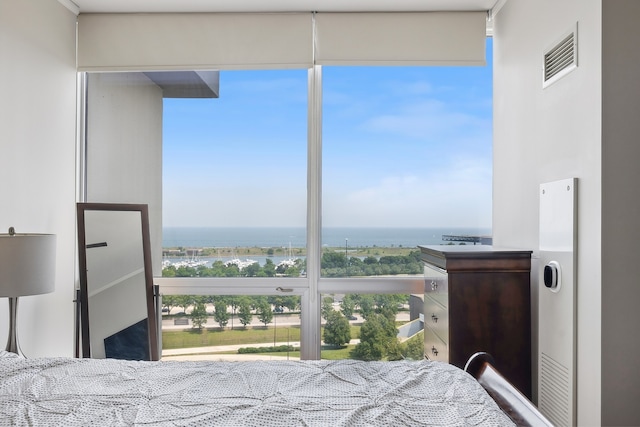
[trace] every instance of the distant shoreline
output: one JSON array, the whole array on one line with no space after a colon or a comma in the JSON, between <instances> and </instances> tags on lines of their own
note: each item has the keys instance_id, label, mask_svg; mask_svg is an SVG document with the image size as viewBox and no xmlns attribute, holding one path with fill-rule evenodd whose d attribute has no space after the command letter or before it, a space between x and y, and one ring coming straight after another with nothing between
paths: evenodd
<instances>
[{"instance_id":1,"label":"distant shoreline","mask_svg":"<svg viewBox=\"0 0 640 427\"><path fill-rule=\"evenodd\" d=\"M289 248L275 247L222 247L218 248L196 247L163 247L163 256L168 257L186 257L188 256L226 258L265 257L306 257L307 253L307 248L292 248L289 253ZM410 252L419 250L418 247L388 247L367 246L363 247L350 247L346 248L348 256L360 257L373 256L377 257L384 256L397 256L408 255ZM322 251L345 253L345 247L324 247Z\"/></svg>"},{"instance_id":2,"label":"distant shoreline","mask_svg":"<svg viewBox=\"0 0 640 427\"><path fill-rule=\"evenodd\" d=\"M290 247L293 251L306 250L307 238L305 227L163 227L162 244L164 249L179 248L210 248L214 251L245 248L287 251ZM410 227L403 228L348 227L324 227L321 238L323 248L336 250L370 248L415 248L419 245L433 245L449 243L443 240L443 235L468 235L485 236L491 234L491 229L484 227Z\"/></svg>"}]
</instances>

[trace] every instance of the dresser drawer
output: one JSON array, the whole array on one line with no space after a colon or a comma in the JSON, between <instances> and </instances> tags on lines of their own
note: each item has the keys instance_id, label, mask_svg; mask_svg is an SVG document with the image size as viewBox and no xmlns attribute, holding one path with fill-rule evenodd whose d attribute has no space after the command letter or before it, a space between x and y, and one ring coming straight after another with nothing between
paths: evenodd
<instances>
[{"instance_id":1,"label":"dresser drawer","mask_svg":"<svg viewBox=\"0 0 640 427\"><path fill-rule=\"evenodd\" d=\"M425 327L427 327L434 331L445 343L449 343L449 316L447 307L440 303L440 298L436 299L437 295L425 294L424 299L424 321Z\"/></svg>"},{"instance_id":2,"label":"dresser drawer","mask_svg":"<svg viewBox=\"0 0 640 427\"><path fill-rule=\"evenodd\" d=\"M433 330L428 327L424 327L424 346L425 344L424 353L426 358L430 360L445 362L449 362L449 351L448 346Z\"/></svg>"},{"instance_id":3,"label":"dresser drawer","mask_svg":"<svg viewBox=\"0 0 640 427\"><path fill-rule=\"evenodd\" d=\"M436 267L428 266L424 266L425 282L425 294L430 296L440 304L445 307L448 307L448 277L446 273Z\"/></svg>"}]
</instances>

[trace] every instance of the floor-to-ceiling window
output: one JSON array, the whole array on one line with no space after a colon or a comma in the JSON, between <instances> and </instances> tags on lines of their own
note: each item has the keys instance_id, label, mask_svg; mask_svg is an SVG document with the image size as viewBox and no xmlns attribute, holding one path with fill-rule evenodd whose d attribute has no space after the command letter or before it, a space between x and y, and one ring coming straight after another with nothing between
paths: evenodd
<instances>
[{"instance_id":1,"label":"floor-to-ceiling window","mask_svg":"<svg viewBox=\"0 0 640 427\"><path fill-rule=\"evenodd\" d=\"M203 99L165 98L163 104L163 204L163 251L166 268L162 275L197 275L203 277L298 277L304 273L303 250L306 246L307 156L307 74L305 70L271 70L267 71L228 71L220 73L220 93L217 98Z\"/></svg>"},{"instance_id":2,"label":"floor-to-ceiling window","mask_svg":"<svg viewBox=\"0 0 640 427\"><path fill-rule=\"evenodd\" d=\"M486 236L491 234L491 70L486 68L454 67L334 67L323 67L322 76L323 97L322 134L322 234L323 250L321 276L333 279L332 285L341 291L323 296L323 304L333 301L335 310L359 328L373 329L378 335L368 333L390 345L367 345L358 339L365 335L356 330L348 353L355 357L374 358L413 357L412 337L419 341L420 319L410 315L411 294L370 294L401 288L403 279L422 274L418 244L460 243L442 240L444 236ZM390 338L382 340L384 322L391 323ZM353 279L363 279L364 289L352 290ZM370 280L382 277L389 281L382 283ZM322 311L323 320L329 318L327 311Z\"/></svg>"},{"instance_id":3,"label":"floor-to-ceiling window","mask_svg":"<svg viewBox=\"0 0 640 427\"><path fill-rule=\"evenodd\" d=\"M207 99L163 99L163 278L197 277L210 283L210 295L164 295L163 342L165 357L178 358L193 353L201 357L228 358L230 352L240 357L262 357L263 353L299 358L301 296L288 292L290 279L304 280L306 272L307 134L307 70L221 71L219 97ZM264 287L265 295L244 295L253 284ZM184 333L184 329L195 329L198 334Z\"/></svg>"},{"instance_id":4,"label":"floor-to-ceiling window","mask_svg":"<svg viewBox=\"0 0 640 427\"><path fill-rule=\"evenodd\" d=\"M167 354L180 353L169 347L188 348L181 353L215 356L246 347L286 347L269 357L299 357L298 346L304 357L362 357L364 349L356 350L362 328L399 330L403 324L418 320L409 315L412 294L421 293L422 280L417 245L449 243L442 236L491 235L491 67L325 67L308 70L220 71L219 96L203 99L161 98L161 139L155 142L161 159L161 222L162 238L155 241L156 251L162 254L162 272L155 272L164 294L164 320ZM407 349L388 348L384 358L396 357ZM191 339L171 336L184 329ZM139 110L142 117L159 113ZM321 101L312 91L320 87ZM393 323L386 327L383 315Z\"/></svg>"}]
</instances>

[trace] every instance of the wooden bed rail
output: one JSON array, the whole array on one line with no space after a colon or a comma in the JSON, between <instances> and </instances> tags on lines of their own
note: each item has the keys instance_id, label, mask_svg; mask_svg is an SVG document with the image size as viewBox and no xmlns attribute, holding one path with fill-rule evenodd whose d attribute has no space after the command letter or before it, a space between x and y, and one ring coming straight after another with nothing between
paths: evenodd
<instances>
[{"instance_id":1,"label":"wooden bed rail","mask_svg":"<svg viewBox=\"0 0 640 427\"><path fill-rule=\"evenodd\" d=\"M479 352L470 357L465 366L464 370L470 374L483 386L498 405L514 422L517 426L534 426L553 427L553 425L538 409L534 404L530 401L514 386L496 370L494 359L490 354L483 352Z\"/></svg>"}]
</instances>

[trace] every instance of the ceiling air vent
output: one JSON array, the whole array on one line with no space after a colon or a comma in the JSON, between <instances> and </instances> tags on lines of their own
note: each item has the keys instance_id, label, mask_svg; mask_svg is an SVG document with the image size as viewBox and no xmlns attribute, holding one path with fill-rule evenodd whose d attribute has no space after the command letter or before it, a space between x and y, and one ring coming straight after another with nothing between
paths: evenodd
<instances>
[{"instance_id":1,"label":"ceiling air vent","mask_svg":"<svg viewBox=\"0 0 640 427\"><path fill-rule=\"evenodd\" d=\"M562 38L560 42L556 44L544 53L543 76L543 87L546 87L564 76L577 67L577 23L576 27Z\"/></svg>"}]
</instances>

